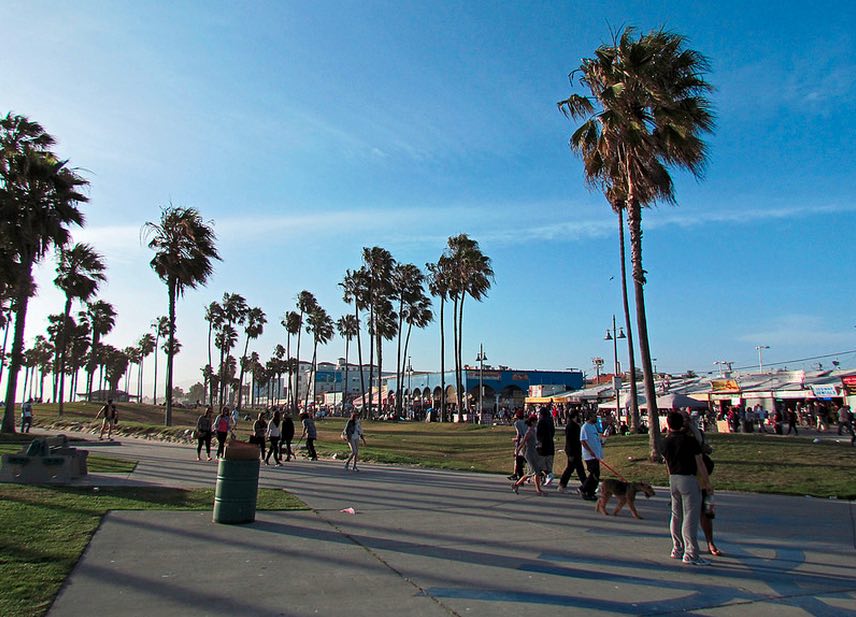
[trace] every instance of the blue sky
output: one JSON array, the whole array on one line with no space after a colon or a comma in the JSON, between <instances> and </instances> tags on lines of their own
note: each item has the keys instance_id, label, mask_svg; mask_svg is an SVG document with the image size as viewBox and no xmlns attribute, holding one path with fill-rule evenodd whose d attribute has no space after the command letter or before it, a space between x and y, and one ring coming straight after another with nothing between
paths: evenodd
<instances>
[{"instance_id":1,"label":"blue sky","mask_svg":"<svg viewBox=\"0 0 856 617\"><path fill-rule=\"evenodd\" d=\"M764 362L810 368L798 359L856 349L853 308L854 146L850 129L856 105L856 47L852 30L856 11L849 3L735 2L285 2L227 3L7 2L0 28L0 112L14 111L41 122L59 141L58 150L91 180L87 227L74 235L106 254L110 278L99 296L118 307L119 321L107 341L120 348L138 340L154 317L166 312L166 290L148 266L149 252L140 242L140 227L168 203L194 206L214 222L223 259L206 288L189 292L179 305L177 379L184 387L197 380L207 355L204 306L227 291L240 293L268 313L267 331L253 346L264 359L285 336L278 322L302 288L313 291L335 319L346 311L337 286L347 269L359 266L361 246L386 246L400 262L435 262L450 235L468 232L492 258L497 280L485 302L466 306L464 356L474 360L482 341L490 362L522 368L590 368L593 355L611 360L611 346L602 339L613 313L621 313L615 221L602 196L585 189L580 164L566 145L573 126L554 106L572 91L567 75L618 27L631 24L643 30L663 25L681 33L711 60L717 125L704 181L675 173L678 204L646 211L644 244L651 347L660 370L708 372L722 358L744 367L757 363L756 345L769 345ZM27 340L44 330L45 315L61 310L62 300L51 284L54 263L48 260L39 272L40 294L31 304ZM414 368L439 369L439 336L436 322L411 342ZM344 354L338 338L319 354L330 361ZM856 366L852 352L838 357L843 365Z\"/></svg>"}]
</instances>

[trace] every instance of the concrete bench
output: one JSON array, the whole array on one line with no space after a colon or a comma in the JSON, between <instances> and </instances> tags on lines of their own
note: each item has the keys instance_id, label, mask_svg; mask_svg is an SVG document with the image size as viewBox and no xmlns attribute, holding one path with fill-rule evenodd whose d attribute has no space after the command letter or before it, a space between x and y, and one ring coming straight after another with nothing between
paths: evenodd
<instances>
[{"instance_id":1,"label":"concrete bench","mask_svg":"<svg viewBox=\"0 0 856 617\"><path fill-rule=\"evenodd\" d=\"M19 453L3 455L0 465L0 482L11 482L31 484L58 483L67 483L88 473L87 464L88 451L69 447L67 438L63 435L44 439L36 439Z\"/></svg>"}]
</instances>

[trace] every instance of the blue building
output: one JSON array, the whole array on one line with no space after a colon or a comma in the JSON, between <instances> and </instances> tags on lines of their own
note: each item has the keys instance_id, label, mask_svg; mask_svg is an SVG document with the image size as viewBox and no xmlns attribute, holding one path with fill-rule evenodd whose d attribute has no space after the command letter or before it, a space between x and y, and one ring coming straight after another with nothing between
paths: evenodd
<instances>
[{"instance_id":1,"label":"blue building","mask_svg":"<svg viewBox=\"0 0 856 617\"><path fill-rule=\"evenodd\" d=\"M496 413L505 410L511 411L516 407L522 407L531 386L543 386L555 393L582 389L584 382L583 372L577 370L555 371L525 370L514 370L503 367L486 367L482 372L476 367L464 367L462 378L462 385L464 405L472 410L478 407L480 374L484 390L482 398L484 411ZM412 372L403 376L401 394L405 407L424 409L431 407L439 409L443 398L442 394L441 373ZM457 396L454 371L445 372L445 398L447 406L457 405ZM399 388L395 376L385 380L386 399L392 403Z\"/></svg>"}]
</instances>

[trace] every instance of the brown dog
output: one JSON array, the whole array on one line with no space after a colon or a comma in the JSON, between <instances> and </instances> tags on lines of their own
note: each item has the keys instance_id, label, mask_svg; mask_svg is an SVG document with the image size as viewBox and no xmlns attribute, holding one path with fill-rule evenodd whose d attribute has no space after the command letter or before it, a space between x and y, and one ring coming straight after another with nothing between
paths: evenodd
<instances>
[{"instance_id":1,"label":"brown dog","mask_svg":"<svg viewBox=\"0 0 856 617\"><path fill-rule=\"evenodd\" d=\"M608 479L601 481L599 488L600 496L596 505L596 511L608 515L606 506L613 494L618 498L618 503L612 515L617 515L622 508L626 504L634 517L638 519L642 518L636 509L635 504L635 499L637 492L641 492L648 498L655 495L655 491L650 484L643 482L625 482L614 479Z\"/></svg>"}]
</instances>

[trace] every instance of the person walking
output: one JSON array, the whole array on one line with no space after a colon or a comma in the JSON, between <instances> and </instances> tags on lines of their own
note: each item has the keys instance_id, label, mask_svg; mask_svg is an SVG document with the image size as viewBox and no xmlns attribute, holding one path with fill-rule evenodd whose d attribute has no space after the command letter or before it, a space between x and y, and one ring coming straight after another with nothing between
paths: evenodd
<instances>
[{"instance_id":1,"label":"person walking","mask_svg":"<svg viewBox=\"0 0 856 617\"><path fill-rule=\"evenodd\" d=\"M285 410L282 415L282 424L281 429L282 435L280 443L281 457L284 449L287 462L288 461L295 457L291 445L294 438L295 428L293 420L290 411Z\"/></svg>"},{"instance_id":2,"label":"person walking","mask_svg":"<svg viewBox=\"0 0 856 617\"><path fill-rule=\"evenodd\" d=\"M343 433L350 448L351 452L343 467L346 471L353 460L352 467L353 471L358 471L357 464L360 442L361 440L364 445L366 444L358 414L353 412L343 431Z\"/></svg>"},{"instance_id":3,"label":"person walking","mask_svg":"<svg viewBox=\"0 0 856 617\"><path fill-rule=\"evenodd\" d=\"M225 446L229 431L230 425L229 409L228 406L224 406L220 414L216 419L215 424L216 434L218 445L216 456L219 459L223 457L225 453Z\"/></svg>"},{"instance_id":4,"label":"person walking","mask_svg":"<svg viewBox=\"0 0 856 617\"><path fill-rule=\"evenodd\" d=\"M32 425L33 417L33 413L32 398L30 398L22 404L21 409L22 413L21 422L21 433L29 433Z\"/></svg>"},{"instance_id":5,"label":"person walking","mask_svg":"<svg viewBox=\"0 0 856 617\"><path fill-rule=\"evenodd\" d=\"M525 421L527 429L521 442L518 446L518 453L525 457L528 467L525 474L512 483L511 489L517 494L519 493L519 487L533 478L536 491L539 496L545 496L546 494L541 488L541 473L545 470L542 457L538 454L536 445L537 441L536 428L537 416L533 414Z\"/></svg>"},{"instance_id":6,"label":"person walking","mask_svg":"<svg viewBox=\"0 0 856 617\"><path fill-rule=\"evenodd\" d=\"M199 416L196 426L197 452L197 461L201 461L201 454L203 445L205 445L207 456L207 461L211 461L212 418L213 410L209 404L203 414Z\"/></svg>"},{"instance_id":7,"label":"person walking","mask_svg":"<svg viewBox=\"0 0 856 617\"><path fill-rule=\"evenodd\" d=\"M304 412L302 415L302 421L303 429L302 438L305 438L306 446L310 460L317 461L317 453L314 446L317 435L317 431L314 420L311 412Z\"/></svg>"},{"instance_id":8,"label":"person walking","mask_svg":"<svg viewBox=\"0 0 856 617\"><path fill-rule=\"evenodd\" d=\"M661 453L665 460L668 468L671 500L671 511L670 530L672 541L671 559L682 559L685 565L710 565L710 561L699 556L697 534L701 513L701 489L706 490L712 497L713 489L703 461L701 447L694 437L684 429L684 417L680 412L672 411L667 416L668 433L662 444ZM701 479L696 478L697 473Z\"/></svg>"},{"instance_id":9,"label":"person walking","mask_svg":"<svg viewBox=\"0 0 856 617\"><path fill-rule=\"evenodd\" d=\"M596 424L597 417L595 412L590 412L586 418L586 422L582 426L580 434L581 454L587 470L587 475L579 494L585 499L592 501L597 500L595 494L599 484L600 474L600 461L603 457L603 443Z\"/></svg>"},{"instance_id":10,"label":"person walking","mask_svg":"<svg viewBox=\"0 0 856 617\"><path fill-rule=\"evenodd\" d=\"M798 416L796 409L790 409L790 408L785 411L788 427L786 434L790 436L792 429L795 436L799 435L797 426Z\"/></svg>"},{"instance_id":11,"label":"person walking","mask_svg":"<svg viewBox=\"0 0 856 617\"><path fill-rule=\"evenodd\" d=\"M112 432L113 428L118 422L118 411L112 399L108 399L106 404L100 409L95 418L96 420L103 415L101 430L99 436L99 440L102 440L105 430L107 431L107 436L108 440L112 440Z\"/></svg>"},{"instance_id":12,"label":"person walking","mask_svg":"<svg viewBox=\"0 0 856 617\"><path fill-rule=\"evenodd\" d=\"M266 439L268 423L263 412L259 412L256 420L253 426L253 433L250 437L250 442L258 445L260 452L260 458L264 461L266 450Z\"/></svg>"},{"instance_id":13,"label":"person walking","mask_svg":"<svg viewBox=\"0 0 856 617\"><path fill-rule=\"evenodd\" d=\"M708 491L702 488L701 495L700 517L699 522L705 537L709 553L714 556L721 556L723 552L715 545L713 530L713 522L715 514L712 491ZM706 443L705 435L691 417L687 410L683 410L682 414L684 418L684 430L694 438L700 446L702 453L701 457L709 479L713 471L715 465L710 455L713 451L712 447Z\"/></svg>"},{"instance_id":14,"label":"person walking","mask_svg":"<svg viewBox=\"0 0 856 617\"><path fill-rule=\"evenodd\" d=\"M514 451L513 460L514 458L514 467L513 472L507 479L515 481L524 475L525 459L522 454L519 454L519 446L522 442L524 436L528 429L524 415L524 409L518 408L515 412L515 422L514 420L515 436L513 439Z\"/></svg>"},{"instance_id":15,"label":"person walking","mask_svg":"<svg viewBox=\"0 0 856 617\"><path fill-rule=\"evenodd\" d=\"M837 432L839 436L842 435L843 430L852 434L853 430L852 423L852 414L850 406L846 404L843 404L838 411Z\"/></svg>"},{"instance_id":16,"label":"person walking","mask_svg":"<svg viewBox=\"0 0 856 617\"><path fill-rule=\"evenodd\" d=\"M567 465L559 481L558 492L565 492L568 484L573 473L576 472L580 483L579 492L581 492L585 481L586 472L583 465L582 452L582 447L580 439L581 429L579 422L579 411L575 409L570 412L565 429L565 443L564 450L567 457Z\"/></svg>"},{"instance_id":17,"label":"person walking","mask_svg":"<svg viewBox=\"0 0 856 617\"><path fill-rule=\"evenodd\" d=\"M544 466L546 477L543 483L544 486L549 486L553 480L553 462L555 454L555 423L549 406L543 406L539 412L539 418L536 425L537 451L543 458Z\"/></svg>"},{"instance_id":18,"label":"person walking","mask_svg":"<svg viewBox=\"0 0 856 617\"><path fill-rule=\"evenodd\" d=\"M279 443L281 436L281 430L280 426L281 418L279 411L275 411L273 416L270 422L267 426L267 436L270 442L270 447L264 460L265 464L269 464L270 457L273 453L275 464L278 467L282 466L279 447Z\"/></svg>"}]
</instances>

